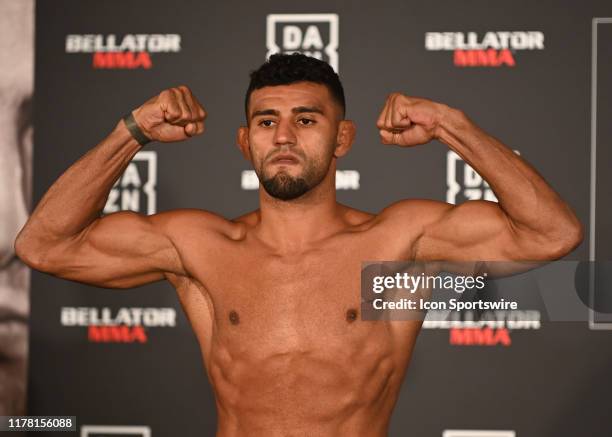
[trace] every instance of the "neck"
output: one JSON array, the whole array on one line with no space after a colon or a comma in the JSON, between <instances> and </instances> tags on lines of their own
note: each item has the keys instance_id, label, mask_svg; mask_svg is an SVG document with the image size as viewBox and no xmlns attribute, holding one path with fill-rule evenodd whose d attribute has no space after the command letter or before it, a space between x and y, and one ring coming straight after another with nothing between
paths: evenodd
<instances>
[{"instance_id":1,"label":"neck","mask_svg":"<svg viewBox=\"0 0 612 437\"><path fill-rule=\"evenodd\" d=\"M335 165L331 164L330 170L321 183L300 197L289 201L284 201L271 197L261 186L259 191L260 205L258 233L262 240L283 252L298 252L308 249L311 244L324 238L338 231L342 225L335 193Z\"/></svg>"}]
</instances>

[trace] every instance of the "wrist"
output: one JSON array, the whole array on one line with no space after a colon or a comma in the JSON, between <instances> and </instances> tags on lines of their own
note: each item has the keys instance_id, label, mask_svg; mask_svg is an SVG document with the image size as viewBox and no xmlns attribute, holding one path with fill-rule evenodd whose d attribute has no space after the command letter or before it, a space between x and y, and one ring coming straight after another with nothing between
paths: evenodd
<instances>
[{"instance_id":1,"label":"wrist","mask_svg":"<svg viewBox=\"0 0 612 437\"><path fill-rule=\"evenodd\" d=\"M122 118L117 123L111 134L112 137L129 147L134 148L138 150L142 149L143 147L131 134Z\"/></svg>"},{"instance_id":2,"label":"wrist","mask_svg":"<svg viewBox=\"0 0 612 437\"><path fill-rule=\"evenodd\" d=\"M442 104L440 104L438 119L435 134L436 139L448 145L449 145L456 136L456 133L460 130L466 128L469 124L469 119L461 110Z\"/></svg>"},{"instance_id":3,"label":"wrist","mask_svg":"<svg viewBox=\"0 0 612 437\"><path fill-rule=\"evenodd\" d=\"M146 145L147 143L151 142L150 134L146 134L143 130L140 125L136 120L134 113L137 111L132 111L127 114L123 117L123 121L127 129L133 138L142 146Z\"/></svg>"}]
</instances>

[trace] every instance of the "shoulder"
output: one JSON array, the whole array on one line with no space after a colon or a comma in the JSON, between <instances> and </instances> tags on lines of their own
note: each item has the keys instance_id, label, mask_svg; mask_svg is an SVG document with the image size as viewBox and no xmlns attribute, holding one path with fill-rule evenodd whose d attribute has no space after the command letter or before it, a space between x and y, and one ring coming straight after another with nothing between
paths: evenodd
<instances>
[{"instance_id":1,"label":"shoulder","mask_svg":"<svg viewBox=\"0 0 612 437\"><path fill-rule=\"evenodd\" d=\"M404 228L408 225L413 228L425 227L429 224L434 223L443 218L455 206L445 202L426 199L406 199L394 203L386 207L377 214L374 214L339 204L341 213L348 226L354 230L368 230L374 228L384 228L393 227L397 225Z\"/></svg>"},{"instance_id":2,"label":"shoulder","mask_svg":"<svg viewBox=\"0 0 612 437\"><path fill-rule=\"evenodd\" d=\"M244 225L240 222L229 220L215 213L201 209L191 208L183 208L162 212L149 217L153 224L162 232L172 237L187 236L211 236L213 235L226 237L230 239L238 239L243 232Z\"/></svg>"},{"instance_id":3,"label":"shoulder","mask_svg":"<svg viewBox=\"0 0 612 437\"><path fill-rule=\"evenodd\" d=\"M383 241L385 246L385 259L395 259L400 260L415 259L417 255L417 247L423 236L427 234L430 226L440 221L453 206L444 202L422 199L408 199L393 203L378 213L372 221L371 232L376 241Z\"/></svg>"},{"instance_id":4,"label":"shoulder","mask_svg":"<svg viewBox=\"0 0 612 437\"><path fill-rule=\"evenodd\" d=\"M388 206L377 215L376 219L379 224L390 225L398 224L404 226L408 223L419 228L423 228L432 223L434 223L443 218L455 205L440 201L427 199L406 199L394 203Z\"/></svg>"}]
</instances>

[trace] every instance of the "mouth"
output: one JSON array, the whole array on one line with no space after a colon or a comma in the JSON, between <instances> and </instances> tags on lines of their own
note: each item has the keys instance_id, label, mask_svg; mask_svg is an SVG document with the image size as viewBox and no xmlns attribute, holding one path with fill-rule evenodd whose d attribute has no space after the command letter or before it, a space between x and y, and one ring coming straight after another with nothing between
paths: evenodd
<instances>
[{"instance_id":1,"label":"mouth","mask_svg":"<svg viewBox=\"0 0 612 437\"><path fill-rule=\"evenodd\" d=\"M18 313L8 309L0 308L0 323L7 323L16 322L26 324L28 323L28 317L22 314L18 314Z\"/></svg>"},{"instance_id":2,"label":"mouth","mask_svg":"<svg viewBox=\"0 0 612 437\"><path fill-rule=\"evenodd\" d=\"M287 165L295 165L299 163L299 160L295 155L291 154L278 154L271 162L272 164Z\"/></svg>"},{"instance_id":3,"label":"mouth","mask_svg":"<svg viewBox=\"0 0 612 437\"><path fill-rule=\"evenodd\" d=\"M23 358L27 353L28 319L23 315L8 311L0 308L0 360L11 360Z\"/></svg>"}]
</instances>

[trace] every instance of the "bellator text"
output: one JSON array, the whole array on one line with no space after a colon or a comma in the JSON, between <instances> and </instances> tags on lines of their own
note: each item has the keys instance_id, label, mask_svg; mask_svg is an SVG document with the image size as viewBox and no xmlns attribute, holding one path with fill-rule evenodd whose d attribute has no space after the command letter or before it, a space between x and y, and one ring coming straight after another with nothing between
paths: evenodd
<instances>
[{"instance_id":1,"label":"bellator text","mask_svg":"<svg viewBox=\"0 0 612 437\"><path fill-rule=\"evenodd\" d=\"M132 326L157 327L176 327L176 312L174 308L134 307L123 307L116 310L106 307L101 308L91 307L61 307L61 322L62 326L115 326L119 325Z\"/></svg>"},{"instance_id":2,"label":"bellator text","mask_svg":"<svg viewBox=\"0 0 612 437\"><path fill-rule=\"evenodd\" d=\"M432 51L443 50L476 50L489 48L499 50L507 49L516 50L540 50L544 49L544 36L543 32L537 31L491 31L485 33L480 39L476 32L427 32L425 35L425 48Z\"/></svg>"},{"instance_id":3,"label":"bellator text","mask_svg":"<svg viewBox=\"0 0 612 437\"><path fill-rule=\"evenodd\" d=\"M104 35L100 34L70 34L66 36L66 42L65 49L66 53L85 53L108 52L123 52L121 51L155 53L180 52L181 48L181 36L178 34L127 34L120 38L113 34Z\"/></svg>"}]
</instances>

